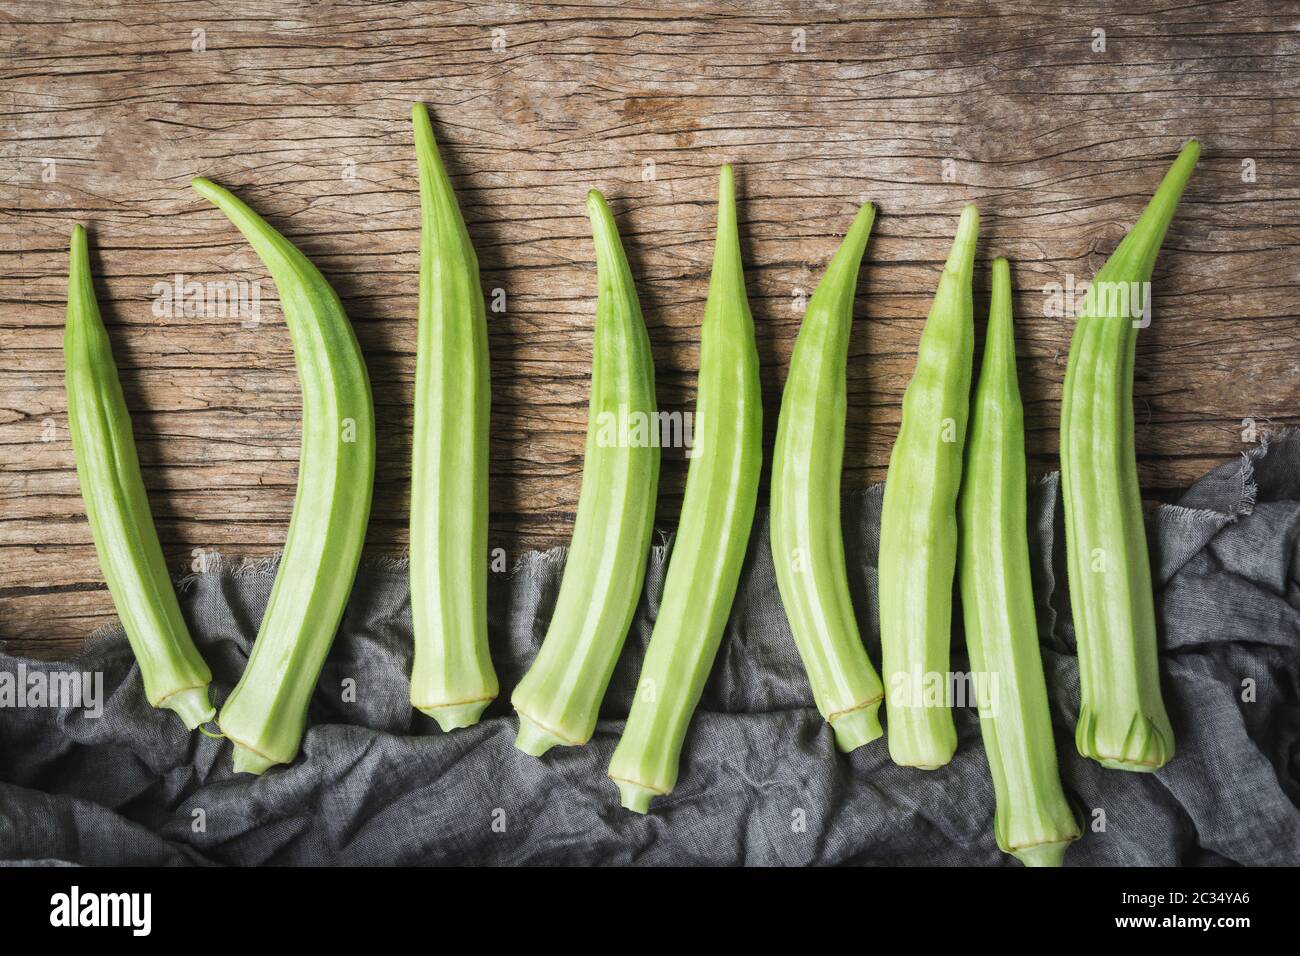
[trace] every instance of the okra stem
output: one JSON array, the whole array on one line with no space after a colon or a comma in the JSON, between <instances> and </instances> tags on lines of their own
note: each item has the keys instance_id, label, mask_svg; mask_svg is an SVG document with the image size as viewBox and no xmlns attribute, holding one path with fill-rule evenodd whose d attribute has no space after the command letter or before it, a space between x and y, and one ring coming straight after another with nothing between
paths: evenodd
<instances>
[{"instance_id":1,"label":"okra stem","mask_svg":"<svg viewBox=\"0 0 1300 956\"><path fill-rule=\"evenodd\" d=\"M1082 701L1075 742L1080 753L1116 770L1153 771L1174 756L1174 735L1161 696L1151 572L1136 468L1132 392L1139 302L1150 305L1149 281L1159 249L1199 155L1199 145L1194 139L1185 145L1139 219L1092 281L1083 302L1073 335L1062 399L1061 456L1070 593L1079 662Z\"/></svg>"},{"instance_id":2,"label":"okra stem","mask_svg":"<svg viewBox=\"0 0 1300 956\"><path fill-rule=\"evenodd\" d=\"M1069 843L1079 838L1080 830L1061 785L1036 625L1026 523L1027 497L1022 404L1018 388L1012 314L1010 266L1005 258L993 262L990 314L981 369L972 407L960 501L960 582L966 641L977 688L980 726L996 796L995 837L1000 848L1030 866L1059 866Z\"/></svg>"},{"instance_id":3,"label":"okra stem","mask_svg":"<svg viewBox=\"0 0 1300 956\"><path fill-rule=\"evenodd\" d=\"M840 513L841 478L847 403L846 365L858 271L874 218L874 207L863 204L808 305L797 339L784 388L773 457L771 505L771 547L780 596L820 714L830 723L837 747L847 753L882 735L878 714L884 688L864 648L848 586Z\"/></svg>"},{"instance_id":4,"label":"okra stem","mask_svg":"<svg viewBox=\"0 0 1300 956\"><path fill-rule=\"evenodd\" d=\"M410 694L411 705L434 718L444 731L472 725L498 693L498 681L491 662L487 630L486 589L488 502L488 437L490 393L486 319L477 259L437 147L426 108L417 102L412 110L418 164L422 215L420 284L410 529L410 572L414 649Z\"/></svg>"},{"instance_id":5,"label":"okra stem","mask_svg":"<svg viewBox=\"0 0 1300 956\"><path fill-rule=\"evenodd\" d=\"M721 172L713 269L702 328L694 443L680 519L659 610L629 717L609 768L624 807L645 814L653 797L671 792L677 782L682 743L720 645L738 583L756 503L762 452L761 399L754 329L746 295L738 235L732 168L724 165Z\"/></svg>"},{"instance_id":6,"label":"okra stem","mask_svg":"<svg viewBox=\"0 0 1300 956\"><path fill-rule=\"evenodd\" d=\"M973 348L972 276L979 221L977 209L969 204L962 211L955 238L921 337L915 371L903 398L900 430L891 454L882 507L879 561L880 618L890 754L896 764L935 769L949 762L957 745L951 709L950 637L953 578L957 553L957 502L967 419Z\"/></svg>"},{"instance_id":7,"label":"okra stem","mask_svg":"<svg viewBox=\"0 0 1300 956\"><path fill-rule=\"evenodd\" d=\"M652 535L660 457L652 355L632 277L612 214L600 193L592 190L586 199L596 246L598 293L589 416L582 484L572 540L553 616L538 656L513 693L512 702L521 719L515 747L538 757L552 747L584 745L594 732L600 706L639 601Z\"/></svg>"},{"instance_id":8,"label":"okra stem","mask_svg":"<svg viewBox=\"0 0 1300 956\"><path fill-rule=\"evenodd\" d=\"M154 525L134 443L131 422L93 288L85 229L77 224L71 237L67 317L64 344L69 425L79 481L98 558L114 603L139 667L150 705L174 710L191 730L215 716L207 694L212 675L195 646L183 618Z\"/></svg>"},{"instance_id":9,"label":"okra stem","mask_svg":"<svg viewBox=\"0 0 1300 956\"><path fill-rule=\"evenodd\" d=\"M234 744L234 770L256 774L295 758L304 732L308 705L347 602L362 551L372 495L375 442L373 405L364 359L338 296L307 258L237 197L208 179L195 179L192 188L220 208L254 248L277 284L282 310L292 338L302 394L302 442L297 489L284 550L253 651L241 679L219 713L218 726Z\"/></svg>"}]
</instances>

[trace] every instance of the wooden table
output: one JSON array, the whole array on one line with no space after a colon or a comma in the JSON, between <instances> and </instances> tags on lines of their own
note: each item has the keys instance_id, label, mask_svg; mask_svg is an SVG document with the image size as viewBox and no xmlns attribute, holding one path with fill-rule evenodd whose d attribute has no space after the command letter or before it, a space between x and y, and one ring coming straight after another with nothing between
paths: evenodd
<instances>
[{"instance_id":1,"label":"wooden table","mask_svg":"<svg viewBox=\"0 0 1300 956\"><path fill-rule=\"evenodd\" d=\"M661 408L690 410L711 251L717 165L737 164L744 251L763 367L768 449L800 307L862 200L880 206L862 278L850 365L845 488L882 480L921 326L962 203L977 202L983 215L979 288L995 253L1012 259L1031 468L1055 468L1059 402L1072 321L1044 314L1048 284L1089 278L1131 223L1181 143L1199 135L1206 150L1157 264L1153 324L1139 336L1135 393L1140 476L1151 500L1168 499L1207 470L1300 414L1300 324L1297 320L1300 4L1261 1L1151 5L1149 14L1122 14L1105 4L1029 2L1014 16L994 4L685 2L669 4L231 3L105 4L8 1L0 14L5 129L0 157L0 502L0 634L12 653L65 656L112 616L78 491L67 427L61 351L69 230L78 220L90 227L97 290L115 348L161 539L176 574L214 552L231 561L280 548L295 491L300 405L290 343L264 268L227 220L187 187L200 174L233 188L314 259L342 296L369 362L380 428L371 550L398 553L406 543L419 222L409 105L427 102L481 260L484 288L505 290L506 311L490 314L493 390L491 543L509 553L566 542L580 485L595 285L584 192L598 186L612 201L637 279L655 353ZM237 316L168 314L157 291L178 275L197 283L262 282L261 321L251 328ZM673 525L687 466L681 450L665 452L661 524Z\"/></svg>"}]
</instances>

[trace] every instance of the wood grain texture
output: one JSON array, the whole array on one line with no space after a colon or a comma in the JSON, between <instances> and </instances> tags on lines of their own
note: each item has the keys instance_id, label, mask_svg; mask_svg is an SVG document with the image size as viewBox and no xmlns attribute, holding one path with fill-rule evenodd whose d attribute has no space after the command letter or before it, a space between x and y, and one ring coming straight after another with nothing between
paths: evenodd
<instances>
[{"instance_id":1,"label":"wood grain texture","mask_svg":"<svg viewBox=\"0 0 1300 956\"><path fill-rule=\"evenodd\" d=\"M613 203L636 276L655 352L661 408L689 411L711 252L717 165L736 163L745 258L763 368L768 455L802 292L809 293L861 200L880 206L862 278L851 358L845 487L882 480L924 316L962 203L979 203L983 221L978 282L995 254L1012 259L1031 469L1053 469L1070 319L1044 316L1046 284L1090 277L1132 222L1181 143L1195 134L1206 148L1156 268L1153 324L1139 336L1136 399L1140 476L1151 499L1167 498L1243 447L1243 419L1271 428L1300 420L1300 331L1294 290L1300 234L1300 5L1256 0L1186 4L694 2L664 4L58 3L10 0L0 10L0 553L0 635L10 651L42 657L67 655L112 614L80 501L67 429L61 349L69 233L78 220L90 228L98 294L114 344L164 549L178 574L201 548L232 558L269 554L281 546L294 495L300 406L289 338L261 263L226 220L187 188L191 176L206 175L234 190L305 251L339 290L370 365L379 422L378 478L368 546L377 553L405 549L418 262L418 199L409 111L413 99L427 103L480 258L485 289L505 289L507 311L489 314L493 383L491 543L509 553L566 542L579 490L596 282L583 193L598 186ZM155 286L179 273L196 282L263 281L262 322L247 329L235 318L154 314ZM681 451L665 452L660 524L674 524L686 470Z\"/></svg>"}]
</instances>

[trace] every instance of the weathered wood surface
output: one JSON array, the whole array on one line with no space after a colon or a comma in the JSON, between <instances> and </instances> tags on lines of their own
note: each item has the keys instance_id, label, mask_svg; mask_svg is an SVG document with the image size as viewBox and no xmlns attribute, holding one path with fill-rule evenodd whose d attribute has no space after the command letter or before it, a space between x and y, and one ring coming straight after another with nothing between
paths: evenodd
<instances>
[{"instance_id":1,"label":"weathered wood surface","mask_svg":"<svg viewBox=\"0 0 1300 956\"><path fill-rule=\"evenodd\" d=\"M851 362L845 486L882 480L924 314L962 202L977 201L983 213L981 273L994 253L1013 259L1032 468L1055 468L1057 416L1071 321L1042 314L1047 283L1088 279L1135 216L1182 141L1198 134L1206 149L1157 268L1154 324L1140 335L1136 393L1141 480L1153 500L1167 497L1243 447L1243 419L1279 427L1300 415L1300 324L1297 320L1300 6L1266 1L1136 5L690 2L646 7L627 4L50 3L7 0L0 10L0 91L5 119L0 157L0 635L16 653L66 655L111 616L80 501L67 431L61 362L67 240L74 221L89 225L100 302L111 330L163 544L177 573L203 548L233 558L274 552L282 541L295 486L300 408L290 346L265 269L227 221L186 187L196 173L232 187L315 260L343 297L370 365L381 432L371 549L398 552L405 546L419 219L409 103L428 103L480 257L486 289L506 289L507 311L490 315L494 385L492 543L510 551L565 542L579 490L595 283L583 193L599 186L614 205L644 301L664 409L689 409L711 250L717 165L738 164L745 259L761 349L769 450L784 372L800 318L797 290L810 291L860 200L880 205L864 271ZM262 323L249 330L237 318L154 316L154 286L178 273L195 281L264 280ZM666 454L660 521L672 525L686 470L681 451Z\"/></svg>"}]
</instances>

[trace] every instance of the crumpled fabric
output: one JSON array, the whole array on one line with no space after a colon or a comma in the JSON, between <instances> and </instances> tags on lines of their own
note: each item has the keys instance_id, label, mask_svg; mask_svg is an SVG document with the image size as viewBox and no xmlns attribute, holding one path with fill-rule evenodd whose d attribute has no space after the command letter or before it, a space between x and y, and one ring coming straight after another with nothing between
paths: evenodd
<instances>
[{"instance_id":1,"label":"crumpled fabric","mask_svg":"<svg viewBox=\"0 0 1300 956\"><path fill-rule=\"evenodd\" d=\"M656 614L670 545L654 548L641 601L591 743L532 758L512 748L516 726L507 699L545 637L565 559L564 549L529 553L489 580L490 640L503 691L479 725L447 734L408 705L411 623L405 564L389 560L364 566L313 701L300 758L259 777L232 774L229 743L186 731L173 713L149 708L128 644L119 629L94 635L73 663L37 662L0 654L0 671L100 670L107 700L97 719L76 708L0 708L0 857L2 861L89 864L887 864L1019 865L994 845L993 792L974 709L957 709L958 751L948 767L926 772L893 766L883 739L842 756L816 710L780 604L768 544L766 512L759 511L728 631L687 738L678 788L643 817L623 810L605 772L630 702ZM1085 836L1066 854L1066 865L1300 864L1300 435L1262 443L1203 478L1174 506L1162 506L1150 516L1164 695L1177 738L1177 757L1154 775L1111 771L1078 756L1072 742L1080 692L1065 569L1059 475L1030 486L1030 542L1041 644L1064 783L1085 824ZM245 664L274 579L274 563L220 568L181 581L182 608L213 673L215 702L225 699ZM848 566L862 633L874 662L880 659L876 590L881 488L845 496L843 515ZM953 669L969 668L955 611Z\"/></svg>"}]
</instances>

